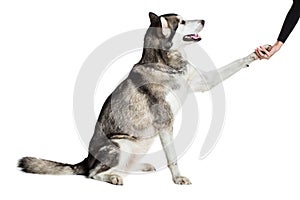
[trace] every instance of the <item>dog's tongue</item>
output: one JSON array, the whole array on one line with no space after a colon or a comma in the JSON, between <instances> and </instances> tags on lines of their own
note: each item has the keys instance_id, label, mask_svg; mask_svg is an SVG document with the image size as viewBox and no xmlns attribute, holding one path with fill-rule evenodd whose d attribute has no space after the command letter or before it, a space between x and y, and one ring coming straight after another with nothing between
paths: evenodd
<instances>
[{"instance_id":1,"label":"dog's tongue","mask_svg":"<svg viewBox=\"0 0 300 200\"><path fill-rule=\"evenodd\" d=\"M195 34L190 37L195 40L196 40L200 38L201 37L197 34Z\"/></svg>"}]
</instances>

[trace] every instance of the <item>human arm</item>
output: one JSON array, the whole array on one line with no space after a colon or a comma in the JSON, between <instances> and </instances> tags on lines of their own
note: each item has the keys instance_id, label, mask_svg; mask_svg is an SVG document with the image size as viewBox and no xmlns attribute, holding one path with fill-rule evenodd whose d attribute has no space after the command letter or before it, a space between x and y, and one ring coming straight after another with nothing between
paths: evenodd
<instances>
[{"instance_id":1,"label":"human arm","mask_svg":"<svg viewBox=\"0 0 300 200\"><path fill-rule=\"evenodd\" d=\"M296 25L299 19L300 15L300 0L293 0L293 4L288 13L285 19L279 35L277 40L273 46L272 47L270 51L267 51L266 49L259 47L256 50L256 54L258 55L259 59L269 59L278 51L279 51L282 46L285 42Z\"/></svg>"}]
</instances>

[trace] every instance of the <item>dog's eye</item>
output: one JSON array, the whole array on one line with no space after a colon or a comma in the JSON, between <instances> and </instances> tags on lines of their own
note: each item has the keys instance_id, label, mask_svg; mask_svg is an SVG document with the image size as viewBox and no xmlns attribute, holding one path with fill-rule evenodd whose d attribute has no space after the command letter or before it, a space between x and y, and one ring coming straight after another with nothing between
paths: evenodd
<instances>
[{"instance_id":1,"label":"dog's eye","mask_svg":"<svg viewBox=\"0 0 300 200\"><path fill-rule=\"evenodd\" d=\"M183 19L180 24L181 24L185 25L186 23L185 19L184 21Z\"/></svg>"}]
</instances>

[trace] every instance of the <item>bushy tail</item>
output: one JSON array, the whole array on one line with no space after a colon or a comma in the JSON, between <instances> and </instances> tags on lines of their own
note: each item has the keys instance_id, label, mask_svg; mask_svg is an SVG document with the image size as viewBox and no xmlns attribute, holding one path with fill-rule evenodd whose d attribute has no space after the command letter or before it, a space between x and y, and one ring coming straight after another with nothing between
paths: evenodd
<instances>
[{"instance_id":1,"label":"bushy tail","mask_svg":"<svg viewBox=\"0 0 300 200\"><path fill-rule=\"evenodd\" d=\"M42 174L63 175L82 175L86 174L86 169L85 164L86 159L79 163L74 165L61 163L42 159L40 159L32 157L24 157L18 161L18 167L20 167L22 171L29 173Z\"/></svg>"}]
</instances>

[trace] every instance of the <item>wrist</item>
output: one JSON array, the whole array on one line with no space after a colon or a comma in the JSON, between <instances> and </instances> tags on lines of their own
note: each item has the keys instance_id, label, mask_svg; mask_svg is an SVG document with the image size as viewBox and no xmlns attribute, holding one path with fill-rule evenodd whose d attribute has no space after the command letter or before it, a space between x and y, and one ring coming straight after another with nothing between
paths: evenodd
<instances>
[{"instance_id":1,"label":"wrist","mask_svg":"<svg viewBox=\"0 0 300 200\"><path fill-rule=\"evenodd\" d=\"M284 43L280 41L276 41L274 45L273 44L273 48L277 51L281 48Z\"/></svg>"}]
</instances>

